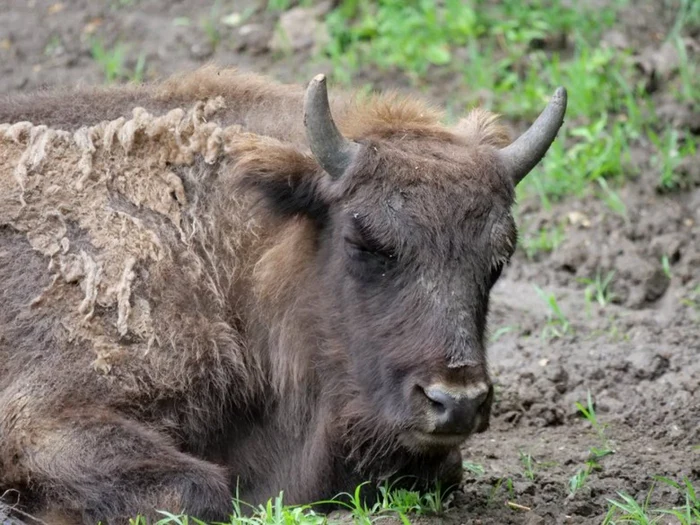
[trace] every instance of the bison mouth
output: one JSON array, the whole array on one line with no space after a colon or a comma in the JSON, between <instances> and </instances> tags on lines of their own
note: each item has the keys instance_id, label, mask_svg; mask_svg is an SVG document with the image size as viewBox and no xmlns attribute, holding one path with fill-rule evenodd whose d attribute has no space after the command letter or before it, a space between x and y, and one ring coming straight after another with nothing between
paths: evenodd
<instances>
[{"instance_id":1,"label":"bison mouth","mask_svg":"<svg viewBox=\"0 0 700 525\"><path fill-rule=\"evenodd\" d=\"M467 434L454 434L444 433L426 432L419 430L413 430L405 433L401 436L401 440L408 448L422 450L428 450L457 447L464 443L470 437L471 433Z\"/></svg>"}]
</instances>

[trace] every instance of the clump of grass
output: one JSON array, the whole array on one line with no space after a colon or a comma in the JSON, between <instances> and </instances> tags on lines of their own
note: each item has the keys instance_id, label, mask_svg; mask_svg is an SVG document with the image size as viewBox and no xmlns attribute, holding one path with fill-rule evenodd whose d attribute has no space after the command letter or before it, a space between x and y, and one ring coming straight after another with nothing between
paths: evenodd
<instances>
[{"instance_id":1,"label":"clump of grass","mask_svg":"<svg viewBox=\"0 0 700 525\"><path fill-rule=\"evenodd\" d=\"M587 390L587 396L585 405L580 402L576 402L575 405L580 414L588 421L596 432L605 450L607 450L608 439L606 435L606 431L607 425L599 423L591 393Z\"/></svg>"},{"instance_id":2,"label":"clump of grass","mask_svg":"<svg viewBox=\"0 0 700 525\"><path fill-rule=\"evenodd\" d=\"M534 234L525 234L521 240L520 244L526 255L529 260L535 260L539 254L550 253L558 247L564 239L565 235L563 227L559 224L555 224L548 227L542 227Z\"/></svg>"},{"instance_id":3,"label":"clump of grass","mask_svg":"<svg viewBox=\"0 0 700 525\"><path fill-rule=\"evenodd\" d=\"M576 402L575 405L580 414L588 421L596 432L600 442L600 446L591 447L589 451L589 456L583 467L579 468L569 481L569 492L573 495L583 486L590 475L595 471L602 470L599 460L606 456L614 453L613 449L610 445L606 432L607 425L599 422L595 409L593 400L590 391L588 391L585 405L580 402Z\"/></svg>"},{"instance_id":4,"label":"clump of grass","mask_svg":"<svg viewBox=\"0 0 700 525\"><path fill-rule=\"evenodd\" d=\"M379 486L380 498L370 507L362 497L362 486L369 484L366 482L357 486L353 494L345 493L339 495L332 501L344 507L351 513L356 524L370 525L379 518L387 516L396 516L406 525L410 523L408 515L441 515L444 510L445 494L439 484L433 491L423 493L405 489L395 489L386 484Z\"/></svg>"},{"instance_id":5,"label":"clump of grass","mask_svg":"<svg viewBox=\"0 0 700 525\"><path fill-rule=\"evenodd\" d=\"M212 49L215 51L222 39L222 34L219 27L221 16L220 0L215 0L208 12L207 15L200 19L200 26L206 37Z\"/></svg>"},{"instance_id":6,"label":"clump of grass","mask_svg":"<svg viewBox=\"0 0 700 525\"><path fill-rule=\"evenodd\" d=\"M589 305L595 300L601 308L604 308L615 298L610 286L615 273L614 271L608 272L606 276L602 278L600 271L597 271L594 278L579 278L578 281L587 286L584 290L584 296L588 311Z\"/></svg>"},{"instance_id":7,"label":"clump of grass","mask_svg":"<svg viewBox=\"0 0 700 525\"><path fill-rule=\"evenodd\" d=\"M661 263L664 274L668 279L672 279L672 274L670 261L668 255L664 253L661 257Z\"/></svg>"},{"instance_id":8,"label":"clump of grass","mask_svg":"<svg viewBox=\"0 0 700 525\"><path fill-rule=\"evenodd\" d=\"M322 504L333 503L345 508L352 516L353 522L358 525L370 525L383 518L396 517L405 525L410 525L409 515L441 515L445 509L445 494L439 485L433 491L421 492L404 489L397 489L385 484L378 487L380 497L374 504L368 505L362 496L362 489L370 482L366 482L357 486L352 494L343 493L330 500L316 502L304 505L285 505L283 491L277 496L256 507L243 502L237 495L232 499L232 510L229 523L233 525L321 525L327 523L327 517L314 511L314 507ZM164 517L154 525L208 525L193 516L160 512ZM130 525L147 525L147 521L141 515L129 521ZM250 512L243 512L247 508Z\"/></svg>"},{"instance_id":9,"label":"clump of grass","mask_svg":"<svg viewBox=\"0 0 700 525\"><path fill-rule=\"evenodd\" d=\"M534 287L537 293L548 306L547 322L542 332L542 338L547 339L558 337L558 339L572 332L572 328L569 320L561 308L554 293L548 293L542 290L539 286L535 285Z\"/></svg>"},{"instance_id":10,"label":"clump of grass","mask_svg":"<svg viewBox=\"0 0 700 525\"><path fill-rule=\"evenodd\" d=\"M422 515L441 515L444 511L444 494L439 485L435 490L425 493L404 489L399 489L391 490L387 485L380 487L382 498L378 505L379 510L398 513L401 517L409 514Z\"/></svg>"},{"instance_id":11,"label":"clump of grass","mask_svg":"<svg viewBox=\"0 0 700 525\"><path fill-rule=\"evenodd\" d=\"M611 211L622 218L627 222L629 219L626 206L622 199L620 198L619 194L612 189L608 184L605 178L602 177L596 180L602 191L601 198Z\"/></svg>"},{"instance_id":12,"label":"clump of grass","mask_svg":"<svg viewBox=\"0 0 700 525\"><path fill-rule=\"evenodd\" d=\"M462 465L464 469L478 476L482 476L485 472L485 470L483 466L479 464L467 461L463 461Z\"/></svg>"},{"instance_id":13,"label":"clump of grass","mask_svg":"<svg viewBox=\"0 0 700 525\"><path fill-rule=\"evenodd\" d=\"M339 80L346 82L350 81L350 75L364 63L383 69L397 68L411 75L416 79L425 74L431 65L445 66L451 62L454 47L466 45L470 39L484 32L474 5L466 4L460 0L447 0L442 3L425 1L415 2L405 2L398 0L351 0L343 3L327 17L327 25L331 38L326 50L334 64L334 71Z\"/></svg>"},{"instance_id":14,"label":"clump of grass","mask_svg":"<svg viewBox=\"0 0 700 525\"><path fill-rule=\"evenodd\" d=\"M638 525L648 525L665 522L664 516L672 516L679 525L697 525L700 521L700 500L698 496L698 492L689 479L684 478L679 482L666 477L656 476L654 482L641 503L629 494L622 492L617 493L619 499L608 499L610 506L603 521L603 525L615 525L619 523L630 523ZM657 486L657 481L677 491L681 500L685 502L680 506L669 508L652 508L651 498Z\"/></svg>"},{"instance_id":15,"label":"clump of grass","mask_svg":"<svg viewBox=\"0 0 700 525\"><path fill-rule=\"evenodd\" d=\"M506 325L508 326L503 326L494 331L489 337L489 341L493 343L497 341L502 337L516 328L514 326Z\"/></svg>"},{"instance_id":16,"label":"clump of grass","mask_svg":"<svg viewBox=\"0 0 700 525\"><path fill-rule=\"evenodd\" d=\"M689 185L689 181L685 181L678 173L678 168L684 157L696 155L697 149L697 143L695 139L691 138L681 140L679 132L675 129L668 129L660 136L653 131L649 131L649 138L656 149L656 151L651 160L653 165L659 172L659 177L658 188L662 191L672 191L680 189L686 189Z\"/></svg>"},{"instance_id":17,"label":"clump of grass","mask_svg":"<svg viewBox=\"0 0 700 525\"><path fill-rule=\"evenodd\" d=\"M125 70L126 50L126 46L120 42L116 43L112 48L106 48L101 40L95 40L91 47L92 58L96 61L103 71L105 83L112 83L123 76Z\"/></svg>"},{"instance_id":18,"label":"clump of grass","mask_svg":"<svg viewBox=\"0 0 700 525\"><path fill-rule=\"evenodd\" d=\"M519 457L524 469L524 474L527 479L533 480L535 479L534 464L534 459L530 453L526 453L521 450L519 453Z\"/></svg>"},{"instance_id":19,"label":"clump of grass","mask_svg":"<svg viewBox=\"0 0 700 525\"><path fill-rule=\"evenodd\" d=\"M121 42L117 42L113 47L106 47L101 39L94 39L91 45L91 53L93 58L101 68L104 76L104 82L108 84L126 80L132 82L139 83L143 81L146 65L146 58L144 53L139 54L135 65L133 69L127 68L128 51L129 47Z\"/></svg>"},{"instance_id":20,"label":"clump of grass","mask_svg":"<svg viewBox=\"0 0 700 525\"><path fill-rule=\"evenodd\" d=\"M505 489L508 498L514 499L515 493L512 478L508 477L500 477L490 491L487 500L487 505L491 505L494 501L497 495L501 490L501 489Z\"/></svg>"}]
</instances>

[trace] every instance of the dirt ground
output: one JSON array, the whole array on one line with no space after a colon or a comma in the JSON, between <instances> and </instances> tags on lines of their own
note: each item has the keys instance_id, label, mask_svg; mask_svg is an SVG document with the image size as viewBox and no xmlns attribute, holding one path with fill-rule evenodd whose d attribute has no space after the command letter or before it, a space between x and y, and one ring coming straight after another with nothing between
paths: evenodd
<instances>
[{"instance_id":1,"label":"dirt ground","mask_svg":"<svg viewBox=\"0 0 700 525\"><path fill-rule=\"evenodd\" d=\"M644 167L620 193L627 210L627 218L615 214L597 198L570 199L545 211L537 201L519 203L518 218L523 235L553 221L561 222L566 238L551 254L540 254L531 261L521 249L495 289L490 320L494 341L490 348L490 362L498 389L491 431L473 438L464 449L464 461L483 467L483 473L469 471L442 522L484 524L601 523L611 499L621 490L642 500L657 475L700 481L700 185L672 194L659 194L650 152L643 143L634 153ZM136 6L125 0L94 2L90 0L4 0L0 12L0 93L29 90L49 85L103 82L103 74L90 54L89 36L99 34L109 43L119 40L132 45L127 67L133 69L139 52L145 52L148 76L160 76L211 61L271 74L280 80L304 82L330 65L308 61L313 41L294 41L292 52L280 50L273 37L277 14L259 10L227 32L216 47L203 28L212 4L209 0L140 0ZM640 58L650 50L673 18L644 8L615 30L629 41L638 42ZM581 278L594 276L597 269L616 272L611 287L616 298L604 308L586 299ZM571 326L561 337L543 337L558 325L550 319L551 310L535 290L535 285L554 295ZM698 134L699 104L692 108L669 107L667 125ZM570 480L591 456L591 449L605 446L614 452L597 459L598 466L574 495L570 495ZM604 440L576 408L575 402L585 402L590 391L599 422L605 425ZM258 0L221 2L222 13L245 13L259 6ZM658 488L651 502L670 506L683 504L673 490ZM432 88L429 96L444 102L454 95L455 80ZM362 75L384 85L405 84L402 79L366 70ZM679 167L700 182L699 156ZM663 108L666 94L662 85L655 95ZM173 25L173 20L189 17L190 27ZM532 470L526 469L526 456L532 457ZM700 37L694 35L696 48L700 50Z\"/></svg>"}]
</instances>

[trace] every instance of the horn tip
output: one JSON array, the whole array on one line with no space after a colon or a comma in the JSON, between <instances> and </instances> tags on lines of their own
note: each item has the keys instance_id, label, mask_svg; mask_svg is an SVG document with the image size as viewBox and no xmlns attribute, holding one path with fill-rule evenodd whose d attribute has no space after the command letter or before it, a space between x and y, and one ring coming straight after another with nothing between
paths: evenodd
<instances>
[{"instance_id":1,"label":"horn tip","mask_svg":"<svg viewBox=\"0 0 700 525\"><path fill-rule=\"evenodd\" d=\"M322 74L318 74L315 76L314 77L312 81L315 83L324 83L326 80L326 75L321 73Z\"/></svg>"},{"instance_id":2,"label":"horn tip","mask_svg":"<svg viewBox=\"0 0 700 525\"><path fill-rule=\"evenodd\" d=\"M559 85L555 91L553 96L552 101L561 105L566 105L567 101L567 91L565 87Z\"/></svg>"}]
</instances>

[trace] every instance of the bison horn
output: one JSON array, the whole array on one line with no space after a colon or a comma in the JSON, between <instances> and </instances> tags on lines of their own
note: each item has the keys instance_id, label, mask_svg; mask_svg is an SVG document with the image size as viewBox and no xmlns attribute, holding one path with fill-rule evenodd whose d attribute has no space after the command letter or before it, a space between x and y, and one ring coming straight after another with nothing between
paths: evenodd
<instances>
[{"instance_id":1,"label":"bison horn","mask_svg":"<svg viewBox=\"0 0 700 525\"><path fill-rule=\"evenodd\" d=\"M528 130L511 144L498 152L500 156L516 185L532 170L543 157L554 140L563 122L567 104L567 93L565 88L558 87L547 106Z\"/></svg>"},{"instance_id":2,"label":"bison horn","mask_svg":"<svg viewBox=\"0 0 700 525\"><path fill-rule=\"evenodd\" d=\"M338 130L331 115L327 92L325 75L320 74L313 78L307 89L304 102L304 123L311 151L319 164L333 179L340 178L352 162L359 149L359 145L345 138Z\"/></svg>"}]
</instances>

